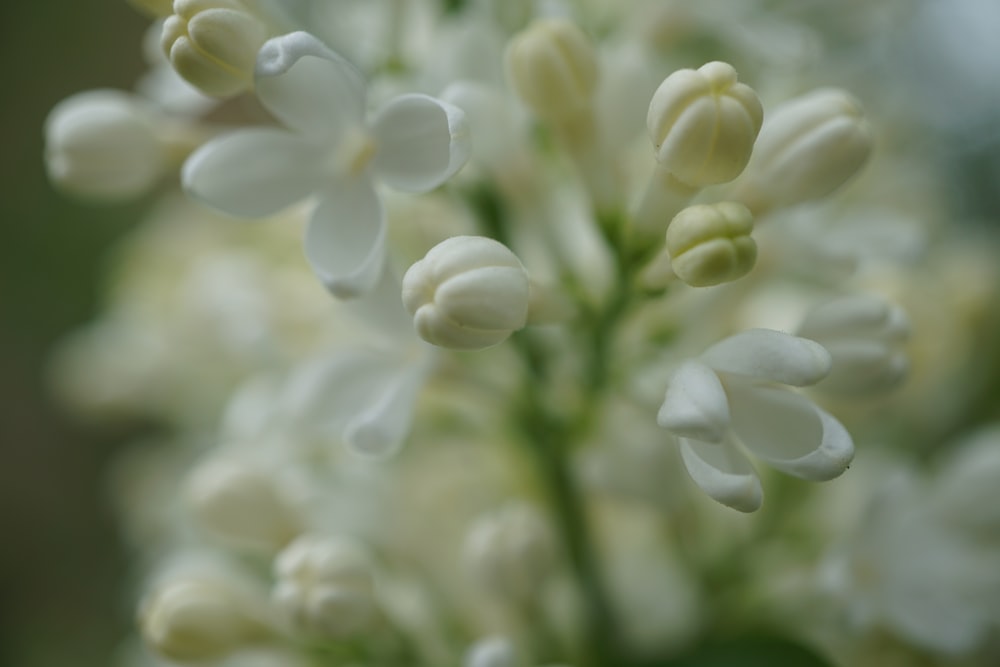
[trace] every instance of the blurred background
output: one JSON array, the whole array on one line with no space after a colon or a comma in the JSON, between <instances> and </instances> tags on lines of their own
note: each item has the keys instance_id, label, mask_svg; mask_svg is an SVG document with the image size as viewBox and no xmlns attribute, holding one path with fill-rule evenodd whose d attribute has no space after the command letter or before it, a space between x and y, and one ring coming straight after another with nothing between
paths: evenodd
<instances>
[{"instance_id":1,"label":"blurred background","mask_svg":"<svg viewBox=\"0 0 1000 667\"><path fill-rule=\"evenodd\" d=\"M4 225L0 254L0 536L0 664L22 667L107 665L115 646L130 629L133 603L123 590L128 561L117 535L105 488L107 463L142 424L84 425L60 410L46 388L45 359L54 342L98 311L107 252L145 207L142 201L125 206L86 205L55 193L44 177L41 126L50 107L69 94L98 87L129 88L143 69L138 46L148 22L122 0L49 0L0 3L0 62L6 62L2 114L0 224ZM881 35L878 43L858 43L859 52L880 62L872 71L873 86L894 86L910 98L932 134L926 138L949 180L955 218L993 225L1000 217L1000 48L992 32L1000 22L1000 4L994 0L928 0L912 3L908 21ZM814 17L844 9L853 2L772 3Z\"/></svg>"}]
</instances>

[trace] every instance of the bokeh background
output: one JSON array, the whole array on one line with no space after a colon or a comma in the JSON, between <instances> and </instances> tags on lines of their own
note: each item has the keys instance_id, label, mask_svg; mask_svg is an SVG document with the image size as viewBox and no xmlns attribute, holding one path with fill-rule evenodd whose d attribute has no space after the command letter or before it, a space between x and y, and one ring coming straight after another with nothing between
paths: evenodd
<instances>
[{"instance_id":1,"label":"bokeh background","mask_svg":"<svg viewBox=\"0 0 1000 667\"><path fill-rule=\"evenodd\" d=\"M107 463L142 424L84 424L59 408L46 386L46 358L51 347L67 332L90 318L99 307L107 251L138 217L144 202L112 207L84 204L56 194L46 181L42 161L42 123L50 107L71 93L98 87L129 88L143 69L138 47L148 22L122 0L48 0L0 3L0 62L4 63L0 157L0 401L0 666L22 667L103 666L132 623L132 602L125 591L128 568L105 491ZM950 182L951 205L960 224L994 225L1000 218L1000 47L993 33L1000 22L1000 1L987 0L913 0L909 19L880 34L878 43L858 43L859 54L880 60L871 85L898 87L928 124L927 142ZM850 1L773 2L821 17L824 11L849 11Z\"/></svg>"}]
</instances>

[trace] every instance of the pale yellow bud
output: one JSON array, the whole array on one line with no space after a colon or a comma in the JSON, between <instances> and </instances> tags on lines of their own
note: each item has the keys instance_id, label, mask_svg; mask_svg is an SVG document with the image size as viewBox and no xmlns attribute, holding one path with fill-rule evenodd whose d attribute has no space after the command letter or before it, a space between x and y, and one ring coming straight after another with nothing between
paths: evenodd
<instances>
[{"instance_id":1,"label":"pale yellow bud","mask_svg":"<svg viewBox=\"0 0 1000 667\"><path fill-rule=\"evenodd\" d=\"M683 210L673 219L666 233L666 247L670 255L672 270L685 283L697 287L715 285L734 280L746 275L754 266L757 252L756 244L750 235L753 226L751 213L744 205L732 202L724 202L716 204L691 206Z\"/></svg>"},{"instance_id":2,"label":"pale yellow bud","mask_svg":"<svg viewBox=\"0 0 1000 667\"><path fill-rule=\"evenodd\" d=\"M653 95L647 115L647 126L659 163L680 182L693 187L704 187L729 181L737 177L747 165L763 118L762 106L755 92L749 86L737 82L737 73L729 64L711 61L697 70L686 69L675 72L665 79Z\"/></svg>"},{"instance_id":3,"label":"pale yellow bud","mask_svg":"<svg viewBox=\"0 0 1000 667\"><path fill-rule=\"evenodd\" d=\"M531 292L528 275L520 261L508 248L493 239L475 236L458 236L446 240L431 249L423 259L413 264L405 274L402 283L403 306L413 315L417 332L427 342L443 347L457 349L481 349L498 344L527 324Z\"/></svg>"},{"instance_id":4,"label":"pale yellow bud","mask_svg":"<svg viewBox=\"0 0 1000 667\"><path fill-rule=\"evenodd\" d=\"M164 174L168 163L167 149L159 134L157 119L152 111L139 99L126 93L110 90L95 90L74 95L57 104L50 113L45 124L45 159L49 177L60 188L81 196L113 200L139 196L150 190Z\"/></svg>"},{"instance_id":5,"label":"pale yellow bud","mask_svg":"<svg viewBox=\"0 0 1000 667\"><path fill-rule=\"evenodd\" d=\"M207 579L185 579L164 584L155 590L144 600L140 613L140 624L143 636L148 646L157 653L172 661L183 662L197 662L220 658L268 635L268 628L247 612L247 600L223 581Z\"/></svg>"},{"instance_id":6,"label":"pale yellow bud","mask_svg":"<svg viewBox=\"0 0 1000 667\"><path fill-rule=\"evenodd\" d=\"M506 62L507 76L511 86L528 107L537 115L546 119L561 119L588 107L597 82L598 70L595 50L587 36L573 23L564 19L540 19L512 38L506 50Z\"/></svg>"},{"instance_id":7,"label":"pale yellow bud","mask_svg":"<svg viewBox=\"0 0 1000 667\"><path fill-rule=\"evenodd\" d=\"M269 36L267 27L263 21L238 0L175 0L173 14L164 22L161 43L165 53L179 75L206 94L222 97L236 94L252 88L257 53Z\"/></svg>"},{"instance_id":8,"label":"pale yellow bud","mask_svg":"<svg viewBox=\"0 0 1000 667\"><path fill-rule=\"evenodd\" d=\"M873 145L873 136L860 104L854 97L839 89L821 89L789 101L774 110L761 132L745 181L740 185L739 196L752 210L757 211L818 199L829 195L855 175L869 158Z\"/></svg>"}]
</instances>

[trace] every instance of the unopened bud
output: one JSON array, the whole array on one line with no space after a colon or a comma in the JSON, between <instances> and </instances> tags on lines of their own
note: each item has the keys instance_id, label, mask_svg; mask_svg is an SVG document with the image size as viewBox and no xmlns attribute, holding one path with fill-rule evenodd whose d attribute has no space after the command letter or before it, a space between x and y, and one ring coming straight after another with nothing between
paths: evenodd
<instances>
[{"instance_id":1,"label":"unopened bud","mask_svg":"<svg viewBox=\"0 0 1000 667\"><path fill-rule=\"evenodd\" d=\"M666 232L666 248L670 255L672 271L685 283L697 287L715 285L734 280L746 275L753 267L756 259L757 249L755 241L750 236L753 226L753 219L749 210L742 204L730 202L691 206L681 211L672 221Z\"/></svg>"},{"instance_id":2,"label":"unopened bud","mask_svg":"<svg viewBox=\"0 0 1000 667\"><path fill-rule=\"evenodd\" d=\"M539 19L511 39L506 52L506 64L508 79L512 87L529 108L540 117L548 119L561 119L589 106L597 81L598 69L595 50L587 36L573 23L564 19Z\"/></svg>"},{"instance_id":3,"label":"unopened bud","mask_svg":"<svg viewBox=\"0 0 1000 667\"><path fill-rule=\"evenodd\" d=\"M152 591L145 599L140 610L140 624L143 636L148 646L157 653L172 661L183 662L196 662L218 659L259 640L267 636L270 631L260 620L248 613L248 601L239 592L222 580L192 578L169 582Z\"/></svg>"},{"instance_id":4,"label":"unopened bud","mask_svg":"<svg viewBox=\"0 0 1000 667\"><path fill-rule=\"evenodd\" d=\"M366 629L377 616L373 589L374 583L367 558L358 546L346 540L315 536L302 536L294 542L279 555L275 562L276 585L273 594L274 601L294 629L311 636L333 639L342 639L356 635Z\"/></svg>"},{"instance_id":5,"label":"unopened bud","mask_svg":"<svg viewBox=\"0 0 1000 667\"><path fill-rule=\"evenodd\" d=\"M48 174L55 185L73 194L102 199L124 199L144 194L163 176L167 163L167 151L158 134L153 113L138 99L126 93L110 90L94 90L74 95L57 104L50 113L45 123L45 157Z\"/></svg>"},{"instance_id":6,"label":"unopened bud","mask_svg":"<svg viewBox=\"0 0 1000 667\"><path fill-rule=\"evenodd\" d=\"M734 180L743 170L749 161L756 137L761 128L763 113L761 103L752 88L737 81L737 74L733 67L723 62L710 62L697 70L685 69L673 73L663 81L652 97L647 116L647 127L660 165L685 185L699 188Z\"/></svg>"},{"instance_id":7,"label":"unopened bud","mask_svg":"<svg viewBox=\"0 0 1000 667\"><path fill-rule=\"evenodd\" d=\"M905 377L909 368L908 358L901 345L908 337L910 328L909 319L901 307L874 296L854 295L833 300L816 307L806 315L796 335L820 342L833 358L830 374L818 384L817 388L832 394L846 395L873 394L887 391L897 386Z\"/></svg>"},{"instance_id":8,"label":"unopened bud","mask_svg":"<svg viewBox=\"0 0 1000 667\"><path fill-rule=\"evenodd\" d=\"M175 0L173 14L164 22L161 42L164 52L179 75L206 94L221 97L230 96L252 88L254 71L258 52L268 37L268 29L263 21L238 0Z\"/></svg>"},{"instance_id":9,"label":"unopened bud","mask_svg":"<svg viewBox=\"0 0 1000 667\"><path fill-rule=\"evenodd\" d=\"M506 246L492 239L476 236L458 236L446 240L430 250L425 257L412 265L403 277L402 296L404 305L414 318L414 324L419 335L428 342L441 347L470 350L487 348L502 342L513 332L523 328L527 322L531 293L528 275L520 261Z\"/></svg>"},{"instance_id":10,"label":"unopened bud","mask_svg":"<svg viewBox=\"0 0 1000 667\"><path fill-rule=\"evenodd\" d=\"M484 517L476 522L466 538L463 554L470 573L484 588L501 598L517 600L526 600L538 595L538 589L553 569L555 552L554 540L548 525L540 514L532 507L525 505L510 505L494 515Z\"/></svg>"},{"instance_id":11,"label":"unopened bud","mask_svg":"<svg viewBox=\"0 0 1000 667\"><path fill-rule=\"evenodd\" d=\"M778 107L769 116L760 134L745 179L739 186L739 198L756 212L818 199L831 194L856 174L869 158L873 145L873 137L860 104L854 97L839 89L821 89L789 101Z\"/></svg>"},{"instance_id":12,"label":"unopened bud","mask_svg":"<svg viewBox=\"0 0 1000 667\"><path fill-rule=\"evenodd\" d=\"M272 553L281 549L301 531L301 521L296 511L270 475L249 465L234 461L214 460L201 465L193 472L186 486L186 498L199 525L209 533L236 547L254 549Z\"/></svg>"}]
</instances>

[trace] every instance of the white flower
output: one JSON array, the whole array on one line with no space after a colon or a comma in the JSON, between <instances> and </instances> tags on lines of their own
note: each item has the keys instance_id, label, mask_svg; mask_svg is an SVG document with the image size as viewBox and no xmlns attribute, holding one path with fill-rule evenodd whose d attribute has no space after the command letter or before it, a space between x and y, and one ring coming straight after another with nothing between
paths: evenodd
<instances>
[{"instance_id":1,"label":"white flower","mask_svg":"<svg viewBox=\"0 0 1000 667\"><path fill-rule=\"evenodd\" d=\"M673 272L689 286L709 286L731 281L746 275L753 267L757 256L757 246L750 234L753 227L752 215L746 207L736 202L724 202L716 204L692 206L684 209L674 217L666 232L666 248L669 253Z\"/></svg>"},{"instance_id":2,"label":"white flower","mask_svg":"<svg viewBox=\"0 0 1000 667\"><path fill-rule=\"evenodd\" d=\"M516 653L512 644L509 639L499 636L494 636L478 640L468 650L463 659L463 667L515 667L517 663Z\"/></svg>"},{"instance_id":3,"label":"white flower","mask_svg":"<svg viewBox=\"0 0 1000 667\"><path fill-rule=\"evenodd\" d=\"M885 627L910 644L947 657L968 656L984 645L1000 624L1000 531L1000 515L995 498L1000 479L1000 432L995 425L958 444L955 453L927 479L904 473L881 482L877 494L865 507L855 536L827 559L821 574L828 590L843 603L848 620L855 631L870 631Z\"/></svg>"},{"instance_id":4,"label":"white flower","mask_svg":"<svg viewBox=\"0 0 1000 667\"><path fill-rule=\"evenodd\" d=\"M663 81L654 94L648 108L647 127L659 163L682 183L694 187L703 187L733 180L742 172L748 161L763 120L763 109L755 91L747 85L737 82L737 73L731 65L721 62L710 62L696 70L685 69L674 72Z\"/></svg>"},{"instance_id":5,"label":"white flower","mask_svg":"<svg viewBox=\"0 0 1000 667\"><path fill-rule=\"evenodd\" d=\"M510 504L494 514L485 516L476 521L466 537L463 552L464 561L475 580L487 590L504 600L523 601L538 595L540 585L544 583L554 567L555 557L555 542L549 526L537 510L525 504Z\"/></svg>"},{"instance_id":6,"label":"white flower","mask_svg":"<svg viewBox=\"0 0 1000 667\"><path fill-rule=\"evenodd\" d=\"M870 394L887 391L898 385L905 377L909 367L908 357L900 346L909 334L909 319L901 307L871 295L853 295L832 300L813 308L805 317L798 330L798 335L821 343L832 357L831 373L818 384L818 388L828 392L844 395Z\"/></svg>"},{"instance_id":7,"label":"white flower","mask_svg":"<svg viewBox=\"0 0 1000 667\"><path fill-rule=\"evenodd\" d=\"M186 499L199 525L208 532L235 546L274 553L294 538L302 529L302 519L275 479L255 466L242 461L219 458L201 463L187 479L185 490Z\"/></svg>"},{"instance_id":8,"label":"white flower","mask_svg":"<svg viewBox=\"0 0 1000 667\"><path fill-rule=\"evenodd\" d=\"M276 559L274 566L276 582L273 594L274 601L295 629L310 635L338 639L353 636L364 630L376 617L373 579L367 558L358 546L349 540L307 535L299 538L285 549Z\"/></svg>"},{"instance_id":9,"label":"white flower","mask_svg":"<svg viewBox=\"0 0 1000 667\"><path fill-rule=\"evenodd\" d=\"M528 275L520 261L506 246L492 239L476 236L460 236L450 238L432 248L423 259L413 264L403 277L402 296L404 306L414 317L414 324L419 335L428 342L442 347L458 349L481 349L499 344L527 324L531 291Z\"/></svg>"},{"instance_id":10,"label":"white flower","mask_svg":"<svg viewBox=\"0 0 1000 667\"><path fill-rule=\"evenodd\" d=\"M49 177L55 184L69 192L83 196L113 200L139 196L151 189L165 173L168 163L166 142L161 138L155 113L139 97L113 90L95 90L74 95L62 101L52 109L45 123L45 160Z\"/></svg>"},{"instance_id":11,"label":"white flower","mask_svg":"<svg viewBox=\"0 0 1000 667\"><path fill-rule=\"evenodd\" d=\"M756 511L763 501L760 479L737 443L741 443L760 459L779 470L803 479L821 481L835 478L847 468L853 456L853 442L842 424L802 395L780 385L811 386L827 375L831 365L830 355L818 343L772 330L752 329L727 338L713 346L696 359L683 363L673 375L656 421L679 437L683 462L695 483L715 500L743 512Z\"/></svg>"},{"instance_id":12,"label":"white flower","mask_svg":"<svg viewBox=\"0 0 1000 667\"><path fill-rule=\"evenodd\" d=\"M144 639L151 649L173 661L184 662L196 662L217 659L267 637L270 631L266 624L252 613L255 601L223 578L189 576L165 582L150 592L143 601L140 611L140 624Z\"/></svg>"},{"instance_id":13,"label":"white flower","mask_svg":"<svg viewBox=\"0 0 1000 667\"><path fill-rule=\"evenodd\" d=\"M366 86L359 71L308 33L296 32L266 41L258 54L254 86L261 103L288 128L241 129L207 143L189 158L182 171L182 182L191 195L227 213L250 218L266 217L314 194L317 200L306 231L305 252L315 272L335 295L342 298L355 297L373 289L380 276L386 249L385 215L374 187L376 180L408 192L424 192L441 184L464 164L469 150L462 111L425 95L413 94L399 96L382 107L369 122L365 120Z\"/></svg>"}]
</instances>

